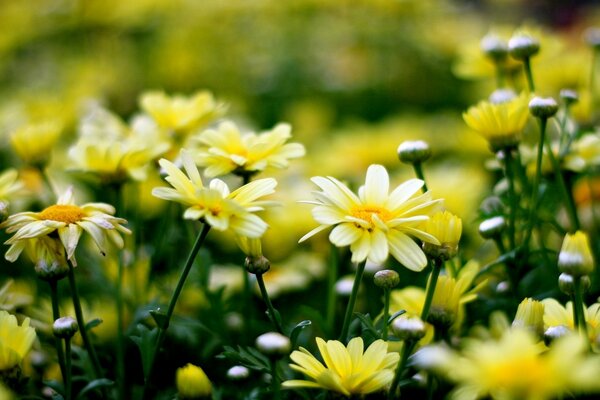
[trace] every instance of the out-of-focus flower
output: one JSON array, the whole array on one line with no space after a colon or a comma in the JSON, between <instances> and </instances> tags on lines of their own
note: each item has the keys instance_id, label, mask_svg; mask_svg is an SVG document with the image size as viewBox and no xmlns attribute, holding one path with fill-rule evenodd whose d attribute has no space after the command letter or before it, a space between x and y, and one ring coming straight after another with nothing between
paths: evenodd
<instances>
[{"instance_id":1,"label":"out-of-focus flower","mask_svg":"<svg viewBox=\"0 0 600 400\"><path fill-rule=\"evenodd\" d=\"M268 274L264 274L263 278L270 297L274 298L284 293L306 289L315 280L320 278L324 275L326 266L322 258L313 253L297 252L292 255L287 259L278 262L274 262Z\"/></svg>"},{"instance_id":2,"label":"out-of-focus flower","mask_svg":"<svg viewBox=\"0 0 600 400\"><path fill-rule=\"evenodd\" d=\"M486 101L482 101L475 106L470 107L462 116L468 126L484 137L488 142L493 151L497 151L507 147L512 147L517 145L520 141L522 133L529 116L528 101L528 97L525 93L513 99L503 103L496 104Z\"/></svg>"},{"instance_id":3,"label":"out-of-focus flower","mask_svg":"<svg viewBox=\"0 0 600 400\"><path fill-rule=\"evenodd\" d=\"M23 126L13 132L10 136L11 145L16 153L25 163L37 165L45 165L48 161L50 155L54 146L58 141L63 130L63 125L61 121L57 120L50 120L38 123L31 123Z\"/></svg>"},{"instance_id":4,"label":"out-of-focus flower","mask_svg":"<svg viewBox=\"0 0 600 400\"><path fill-rule=\"evenodd\" d=\"M0 310L0 372L9 370L19 365L30 350L36 336L34 328L30 327L30 319L26 318L19 327L16 317L3 310Z\"/></svg>"},{"instance_id":5,"label":"out-of-focus flower","mask_svg":"<svg viewBox=\"0 0 600 400\"><path fill-rule=\"evenodd\" d=\"M425 221L421 228L426 232L437 238L440 244L439 245L425 242L423 248L426 254L443 260L447 260L455 256L458 250L458 245L462 232L462 220L457 216L447 211L442 211L432 215L429 220Z\"/></svg>"},{"instance_id":6,"label":"out-of-focus flower","mask_svg":"<svg viewBox=\"0 0 600 400\"><path fill-rule=\"evenodd\" d=\"M519 305L514 319L512 323L513 327L528 329L539 337L542 337L544 330L544 305L542 302L529 298L525 298Z\"/></svg>"},{"instance_id":7,"label":"out-of-focus flower","mask_svg":"<svg viewBox=\"0 0 600 400\"><path fill-rule=\"evenodd\" d=\"M559 255L558 266L560 271L571 275L577 277L584 275L590 275L594 269L594 262L588 237L586 233L582 231L578 231L572 234L566 233Z\"/></svg>"},{"instance_id":8,"label":"out-of-focus flower","mask_svg":"<svg viewBox=\"0 0 600 400\"><path fill-rule=\"evenodd\" d=\"M185 219L199 220L201 219L217 230L221 231L230 229L238 235L253 238L260 237L267 228L267 224L254 213L263 210L265 206L274 204L270 202L256 200L262 197L273 193L277 183L275 179L271 178L260 179L249 183L232 192L231 193L226 183L218 179L214 179L210 182L208 188L204 186L199 172L188 151L182 150L181 159L187 176L171 162L165 159L158 161L167 174L166 180L171 184L173 188L160 187L153 190L153 195L166 200L178 202L188 207L183 214Z\"/></svg>"},{"instance_id":9,"label":"out-of-focus flower","mask_svg":"<svg viewBox=\"0 0 600 400\"><path fill-rule=\"evenodd\" d=\"M542 299L544 306L544 322L546 330L551 327L563 326L574 332L576 331L575 329L573 313L573 306L572 302L567 302L565 306L561 305L558 301L552 298ZM600 303L595 303L585 309L585 318L590 342L594 348L598 349L600 346Z\"/></svg>"},{"instance_id":10,"label":"out-of-focus flower","mask_svg":"<svg viewBox=\"0 0 600 400\"><path fill-rule=\"evenodd\" d=\"M232 122L227 121L220 124L217 130L210 129L203 132L194 139L201 145L194 154L197 164L206 168L204 172L206 176L211 177L223 175L232 172L239 175L251 175L269 168L283 169L288 167L290 159L298 158L305 155L304 145L297 143L286 143L291 136L291 128L290 124L280 123L271 130L257 134L250 132L242 134L236 125Z\"/></svg>"},{"instance_id":11,"label":"out-of-focus flower","mask_svg":"<svg viewBox=\"0 0 600 400\"><path fill-rule=\"evenodd\" d=\"M205 91L200 91L190 96L177 95L169 96L163 92L153 91L142 93L139 99L140 107L153 118L160 127L168 131L173 135L177 137L184 136L196 129L206 125L224 114L226 108L223 104L216 101L212 93Z\"/></svg>"},{"instance_id":12,"label":"out-of-focus flower","mask_svg":"<svg viewBox=\"0 0 600 400\"><path fill-rule=\"evenodd\" d=\"M340 393L346 396L367 394L382 390L391 383L394 375L394 369L399 359L399 354L395 352L387 353L387 343L382 340L376 340L365 351L362 338L353 338L346 347L339 341L331 340L326 342L320 338L316 338L317 344L325 365L320 362L307 350L301 347L299 351L295 351L289 356L295 364L290 364L291 368L302 373L312 380L290 380L283 383L284 387L291 388L300 387L317 388Z\"/></svg>"},{"instance_id":13,"label":"out-of-focus flower","mask_svg":"<svg viewBox=\"0 0 600 400\"><path fill-rule=\"evenodd\" d=\"M359 190L358 196L348 189L343 183L332 177L313 177L312 181L323 191L314 193L317 200L309 203L317 205L312 210L314 219L321 224L300 239L302 241L327 228L334 226L328 238L335 245L340 247L350 245L353 262L360 262L367 259L376 264L383 264L390 252L395 259L411 270L420 271L425 267L427 261L423 252L410 236L413 236L425 242L440 244L436 238L420 229L419 225L441 206L442 200L432 200L430 192L416 195L423 184L422 180L414 179L408 180L389 193L389 177L385 167L378 165L373 165L368 168L365 183Z\"/></svg>"},{"instance_id":14,"label":"out-of-focus flower","mask_svg":"<svg viewBox=\"0 0 600 400\"><path fill-rule=\"evenodd\" d=\"M4 257L13 263L25 248L30 240L50 235L56 232L67 253L67 258L74 261L74 253L83 230L88 232L98 247L101 253L105 254L107 238L118 247L122 248L124 243L120 233L132 233L123 225L127 220L113 216L115 210L113 206L103 203L88 203L81 206L75 205L72 187L69 187L65 193L59 197L56 204L48 207L40 212L23 212L10 216L4 223L0 224L0 229L6 228L7 233L17 232L4 243L11 245Z\"/></svg>"},{"instance_id":15,"label":"out-of-focus flower","mask_svg":"<svg viewBox=\"0 0 600 400\"><path fill-rule=\"evenodd\" d=\"M25 191L25 185L18 177L18 172L13 169L8 169L0 174L0 221L4 221L8 216L10 202L18 195Z\"/></svg>"},{"instance_id":16,"label":"out-of-focus flower","mask_svg":"<svg viewBox=\"0 0 600 400\"><path fill-rule=\"evenodd\" d=\"M9 278L0 288L0 310L12 312L16 309L18 309L33 303L35 296L34 290L31 285L31 281L15 281Z\"/></svg>"},{"instance_id":17,"label":"out-of-focus flower","mask_svg":"<svg viewBox=\"0 0 600 400\"><path fill-rule=\"evenodd\" d=\"M499 340L468 340L464 349L459 353L441 347L431 348L415 357L417 366L434 370L458 385L452 392L450 398L457 400L467 400L490 397L494 399L535 399L542 400L559 398L567 394L597 392L600 388L597 377L600 372L600 361L597 356L588 356L585 340L578 335L571 335L555 340L549 350L528 330L515 328L505 331Z\"/></svg>"},{"instance_id":18,"label":"out-of-focus flower","mask_svg":"<svg viewBox=\"0 0 600 400\"><path fill-rule=\"evenodd\" d=\"M600 137L596 134L588 134L578 139L571 145L570 150L565 157L563 164L564 168L577 172L581 172L589 168L600 165Z\"/></svg>"},{"instance_id":19,"label":"out-of-focus flower","mask_svg":"<svg viewBox=\"0 0 600 400\"><path fill-rule=\"evenodd\" d=\"M209 399L212 391L212 384L204 372L201 368L190 363L185 366L177 369L176 374L176 384L179 398L189 400Z\"/></svg>"}]
</instances>

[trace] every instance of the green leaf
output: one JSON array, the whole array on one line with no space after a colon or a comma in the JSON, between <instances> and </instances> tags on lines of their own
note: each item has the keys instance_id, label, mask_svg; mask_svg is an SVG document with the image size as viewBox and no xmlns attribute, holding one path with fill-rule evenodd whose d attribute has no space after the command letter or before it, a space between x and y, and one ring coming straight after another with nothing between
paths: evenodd
<instances>
[{"instance_id":1,"label":"green leaf","mask_svg":"<svg viewBox=\"0 0 600 400\"><path fill-rule=\"evenodd\" d=\"M108 379L102 378L101 379L97 379L90 382L80 391L76 398L78 399L83 398L84 395L94 390L106 387L113 386L114 382Z\"/></svg>"},{"instance_id":2,"label":"green leaf","mask_svg":"<svg viewBox=\"0 0 600 400\"><path fill-rule=\"evenodd\" d=\"M247 368L261 372L270 373L270 363L267 357L265 356L256 349L251 347L246 347L238 346L237 349L229 346L224 346L224 352L217 358L227 358L239 364L246 366Z\"/></svg>"},{"instance_id":3,"label":"green leaf","mask_svg":"<svg viewBox=\"0 0 600 400\"><path fill-rule=\"evenodd\" d=\"M86 329L88 332L92 329L100 325L103 321L102 319L96 318L86 323Z\"/></svg>"},{"instance_id":4,"label":"green leaf","mask_svg":"<svg viewBox=\"0 0 600 400\"><path fill-rule=\"evenodd\" d=\"M142 362L144 376L147 376L149 368L153 358L156 345L158 340L159 332L159 328L148 329L144 324L138 324L137 327L140 335L133 335L129 338L137 345L140 351Z\"/></svg>"},{"instance_id":5,"label":"green leaf","mask_svg":"<svg viewBox=\"0 0 600 400\"><path fill-rule=\"evenodd\" d=\"M167 329L168 325L169 325L169 321L166 314L158 309L154 309L156 310L150 310L149 312L150 314L153 318L159 328L164 330Z\"/></svg>"},{"instance_id":6,"label":"green leaf","mask_svg":"<svg viewBox=\"0 0 600 400\"><path fill-rule=\"evenodd\" d=\"M406 313L406 310L401 310L396 312L390 316L387 322L388 325L392 323L394 319L398 318L397 317Z\"/></svg>"},{"instance_id":7,"label":"green leaf","mask_svg":"<svg viewBox=\"0 0 600 400\"><path fill-rule=\"evenodd\" d=\"M313 323L309 320L304 320L300 322L292 329L292 330L289 336L290 337L291 347L292 349L296 347L296 343L299 335L303 329L311 325Z\"/></svg>"},{"instance_id":8,"label":"green leaf","mask_svg":"<svg viewBox=\"0 0 600 400\"><path fill-rule=\"evenodd\" d=\"M373 335L374 337L379 338L380 336L377 330L374 325L372 320L369 314L364 315L359 313L354 314L359 320L364 329L365 330Z\"/></svg>"}]
</instances>

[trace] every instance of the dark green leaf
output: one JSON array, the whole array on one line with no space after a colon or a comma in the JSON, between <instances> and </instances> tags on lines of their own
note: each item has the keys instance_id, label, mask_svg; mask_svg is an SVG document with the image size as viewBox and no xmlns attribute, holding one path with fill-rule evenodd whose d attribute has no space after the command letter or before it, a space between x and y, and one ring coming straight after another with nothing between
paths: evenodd
<instances>
[{"instance_id":1,"label":"dark green leaf","mask_svg":"<svg viewBox=\"0 0 600 400\"><path fill-rule=\"evenodd\" d=\"M78 399L83 398L84 395L94 390L106 387L113 386L114 382L108 379L103 378L101 379L97 379L90 382L80 391L76 398Z\"/></svg>"},{"instance_id":2,"label":"dark green leaf","mask_svg":"<svg viewBox=\"0 0 600 400\"><path fill-rule=\"evenodd\" d=\"M405 311L407 310L401 310L396 312L390 316L387 322L388 325L393 322L393 320L397 318L399 316L407 312Z\"/></svg>"},{"instance_id":3,"label":"dark green leaf","mask_svg":"<svg viewBox=\"0 0 600 400\"><path fill-rule=\"evenodd\" d=\"M159 332L158 328L149 329L142 324L138 324L139 335L134 335L130 336L131 340L137 345L140 351L141 356L144 375L147 376L149 368L153 358L156 345L158 340Z\"/></svg>"},{"instance_id":4,"label":"dark green leaf","mask_svg":"<svg viewBox=\"0 0 600 400\"><path fill-rule=\"evenodd\" d=\"M157 309L153 310L150 310L150 315L152 316L158 327L164 330L168 327L169 321L166 314L161 311L159 310L161 309Z\"/></svg>"},{"instance_id":5,"label":"dark green leaf","mask_svg":"<svg viewBox=\"0 0 600 400\"><path fill-rule=\"evenodd\" d=\"M86 323L86 329L88 332L95 327L103 323L103 320L98 318L96 318Z\"/></svg>"},{"instance_id":6,"label":"dark green leaf","mask_svg":"<svg viewBox=\"0 0 600 400\"><path fill-rule=\"evenodd\" d=\"M309 320L305 320L300 322L292 329L292 330L290 334L290 340L292 348L296 348L296 343L299 335L304 328L311 325L313 323Z\"/></svg>"}]
</instances>

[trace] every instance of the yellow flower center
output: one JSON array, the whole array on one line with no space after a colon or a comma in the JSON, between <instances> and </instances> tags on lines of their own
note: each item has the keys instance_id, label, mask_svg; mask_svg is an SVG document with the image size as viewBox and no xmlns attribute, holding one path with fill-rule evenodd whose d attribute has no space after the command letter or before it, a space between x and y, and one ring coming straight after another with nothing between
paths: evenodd
<instances>
[{"instance_id":1,"label":"yellow flower center","mask_svg":"<svg viewBox=\"0 0 600 400\"><path fill-rule=\"evenodd\" d=\"M355 207L351 209L351 215L356 218L358 218L369 222L373 222L372 218L375 214L383 223L391 219L392 215L389 211L384 208L379 206L375 206L363 205L364 206Z\"/></svg>"},{"instance_id":2,"label":"yellow flower center","mask_svg":"<svg viewBox=\"0 0 600 400\"><path fill-rule=\"evenodd\" d=\"M40 214L40 219L46 220L50 220L62 222L69 224L79 222L84 216L84 212L80 207L73 205L53 205L43 210Z\"/></svg>"}]
</instances>

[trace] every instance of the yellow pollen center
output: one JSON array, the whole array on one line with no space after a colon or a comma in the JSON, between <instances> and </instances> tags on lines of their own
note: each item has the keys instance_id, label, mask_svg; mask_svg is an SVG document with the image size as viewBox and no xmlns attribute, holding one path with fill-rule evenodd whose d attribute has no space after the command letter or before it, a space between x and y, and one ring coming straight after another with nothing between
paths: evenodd
<instances>
[{"instance_id":1,"label":"yellow pollen center","mask_svg":"<svg viewBox=\"0 0 600 400\"><path fill-rule=\"evenodd\" d=\"M369 222L373 222L372 217L373 215L377 215L377 216L382 222L386 222L392 218L392 214L387 210L379 206L359 206L361 207L356 207L351 210L351 215L356 218L362 219Z\"/></svg>"},{"instance_id":2,"label":"yellow pollen center","mask_svg":"<svg viewBox=\"0 0 600 400\"><path fill-rule=\"evenodd\" d=\"M40 219L46 220L50 220L62 222L69 224L74 223L81 221L84 216L84 212L80 207L72 205L53 205L43 210L39 215Z\"/></svg>"}]
</instances>

